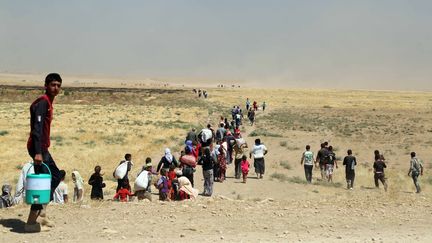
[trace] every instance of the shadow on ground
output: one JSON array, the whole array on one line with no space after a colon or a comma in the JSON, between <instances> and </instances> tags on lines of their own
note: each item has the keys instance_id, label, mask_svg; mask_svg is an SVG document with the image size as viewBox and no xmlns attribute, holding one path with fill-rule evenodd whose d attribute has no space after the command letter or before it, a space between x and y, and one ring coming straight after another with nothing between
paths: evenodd
<instances>
[{"instance_id":1,"label":"shadow on ground","mask_svg":"<svg viewBox=\"0 0 432 243\"><path fill-rule=\"evenodd\" d=\"M1 225L6 228L10 228L11 233L12 232L19 233L25 233L24 228L25 222L19 219L1 219L0 221L0 225Z\"/></svg>"}]
</instances>

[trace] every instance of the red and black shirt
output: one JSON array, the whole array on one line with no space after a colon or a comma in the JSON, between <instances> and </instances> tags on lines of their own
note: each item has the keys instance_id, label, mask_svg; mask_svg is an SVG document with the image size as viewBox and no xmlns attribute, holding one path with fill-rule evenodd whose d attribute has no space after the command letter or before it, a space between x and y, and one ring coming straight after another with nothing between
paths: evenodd
<instances>
[{"instance_id":1,"label":"red and black shirt","mask_svg":"<svg viewBox=\"0 0 432 243\"><path fill-rule=\"evenodd\" d=\"M50 129L51 123L53 116L53 108L52 103L47 94L45 94L33 102L30 107L30 116L31 114L30 123L30 135L28 140L27 145L28 150L32 151L36 154L40 154L47 151L50 146Z\"/></svg>"}]
</instances>

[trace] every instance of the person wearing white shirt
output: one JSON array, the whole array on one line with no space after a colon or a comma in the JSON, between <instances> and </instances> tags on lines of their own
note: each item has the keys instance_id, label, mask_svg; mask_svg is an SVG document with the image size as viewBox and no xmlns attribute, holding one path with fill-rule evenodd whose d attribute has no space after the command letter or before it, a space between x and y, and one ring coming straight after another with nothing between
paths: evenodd
<instances>
[{"instance_id":1,"label":"person wearing white shirt","mask_svg":"<svg viewBox=\"0 0 432 243\"><path fill-rule=\"evenodd\" d=\"M66 183L64 181L66 174L67 173L63 170L60 170L61 180L60 184L58 185L53 194L53 202L59 204L63 204L68 202L68 187Z\"/></svg>"},{"instance_id":2,"label":"person wearing white shirt","mask_svg":"<svg viewBox=\"0 0 432 243\"><path fill-rule=\"evenodd\" d=\"M254 159L254 163L255 171L257 175L257 178L262 179L265 171L265 162L264 157L267 153L268 151L265 145L261 143L261 141L259 138L255 140L255 144L253 148L250 153L250 158L251 158L253 154Z\"/></svg>"},{"instance_id":3,"label":"person wearing white shirt","mask_svg":"<svg viewBox=\"0 0 432 243\"><path fill-rule=\"evenodd\" d=\"M310 152L310 145L307 145L306 147L306 151L304 151L301 160L301 164L302 166L304 162L304 166L305 176L308 183L312 183L312 174L314 159L314 154L311 150Z\"/></svg>"}]
</instances>

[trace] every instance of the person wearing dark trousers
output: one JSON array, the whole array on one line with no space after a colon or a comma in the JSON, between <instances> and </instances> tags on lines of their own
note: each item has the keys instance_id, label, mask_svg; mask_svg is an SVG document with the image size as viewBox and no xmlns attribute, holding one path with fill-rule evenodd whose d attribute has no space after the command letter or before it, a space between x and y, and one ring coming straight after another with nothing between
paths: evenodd
<instances>
[{"instance_id":1,"label":"person wearing dark trousers","mask_svg":"<svg viewBox=\"0 0 432 243\"><path fill-rule=\"evenodd\" d=\"M305 175L307 182L310 183L312 182L312 173L314 161L314 155L312 151L310 151L310 145L307 145L306 147L306 151L304 152L303 153L301 160L301 164L302 166L304 162L304 167Z\"/></svg>"},{"instance_id":2,"label":"person wearing dark trousers","mask_svg":"<svg viewBox=\"0 0 432 243\"><path fill-rule=\"evenodd\" d=\"M51 73L46 76L45 81L45 94L36 99L30 106L30 135L27 144L28 153L32 157L35 174L47 174L51 173L51 190L50 195L52 201L53 199L53 193L61 181L60 171L48 150L50 146L50 136L51 122L53 118L53 105L54 99L59 93L61 89L62 80L59 74L55 73ZM24 227L24 231L29 232L41 232L41 225L49 228L44 229L47 230L55 225L46 217L46 205L34 204L31 207L27 222ZM40 215L43 218L40 225L37 220Z\"/></svg>"},{"instance_id":3,"label":"person wearing dark trousers","mask_svg":"<svg viewBox=\"0 0 432 243\"><path fill-rule=\"evenodd\" d=\"M355 167L357 164L356 159L357 158L352 155L352 151L350 148L347 152L347 156L345 157L343 161L343 165L345 166L346 178L347 185L347 189L351 189L352 190L353 188L355 176Z\"/></svg>"},{"instance_id":4,"label":"person wearing dark trousers","mask_svg":"<svg viewBox=\"0 0 432 243\"><path fill-rule=\"evenodd\" d=\"M411 152L410 168L408 174L408 176L411 176L413 180L413 182L416 188L416 193L420 193L421 191L420 185L418 179L418 177L423 175L423 166L420 160L416 157L416 153L415 152Z\"/></svg>"},{"instance_id":5,"label":"person wearing dark trousers","mask_svg":"<svg viewBox=\"0 0 432 243\"><path fill-rule=\"evenodd\" d=\"M376 188L379 188L379 181L381 181L384 187L385 191L387 191L387 188L388 186L385 178L384 169L387 167L385 163L384 156L382 155L380 155L375 158L379 158L374 162L373 169L374 167L374 179Z\"/></svg>"},{"instance_id":6,"label":"person wearing dark trousers","mask_svg":"<svg viewBox=\"0 0 432 243\"><path fill-rule=\"evenodd\" d=\"M119 165L123 164L124 163L128 163L127 166L127 170L126 174L123 178L119 179L117 179L118 184L116 190L117 193L123 186L123 188L127 188L129 191L131 188L129 182L128 175L129 171L130 171L133 164L132 161L132 155L128 153L129 154L125 154L125 160L122 160ZM113 177L115 177L114 173L116 172L114 170Z\"/></svg>"}]
</instances>

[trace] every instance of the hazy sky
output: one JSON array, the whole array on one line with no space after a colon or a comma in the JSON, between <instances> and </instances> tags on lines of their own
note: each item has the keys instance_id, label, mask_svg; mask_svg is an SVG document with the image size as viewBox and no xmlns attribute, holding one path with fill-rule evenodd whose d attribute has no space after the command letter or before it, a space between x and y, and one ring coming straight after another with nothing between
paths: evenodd
<instances>
[{"instance_id":1,"label":"hazy sky","mask_svg":"<svg viewBox=\"0 0 432 243\"><path fill-rule=\"evenodd\" d=\"M57 72L71 74L104 74L120 76L165 77L220 79L240 79L253 80L295 87L346 87L370 89L401 89L432 90L432 1L398 0L351 0L329 1L307 0L289 1L258 0L230 1L226 0L116 1L101 0L47 1L18 1L0 0L0 71L19 72Z\"/></svg>"}]
</instances>

